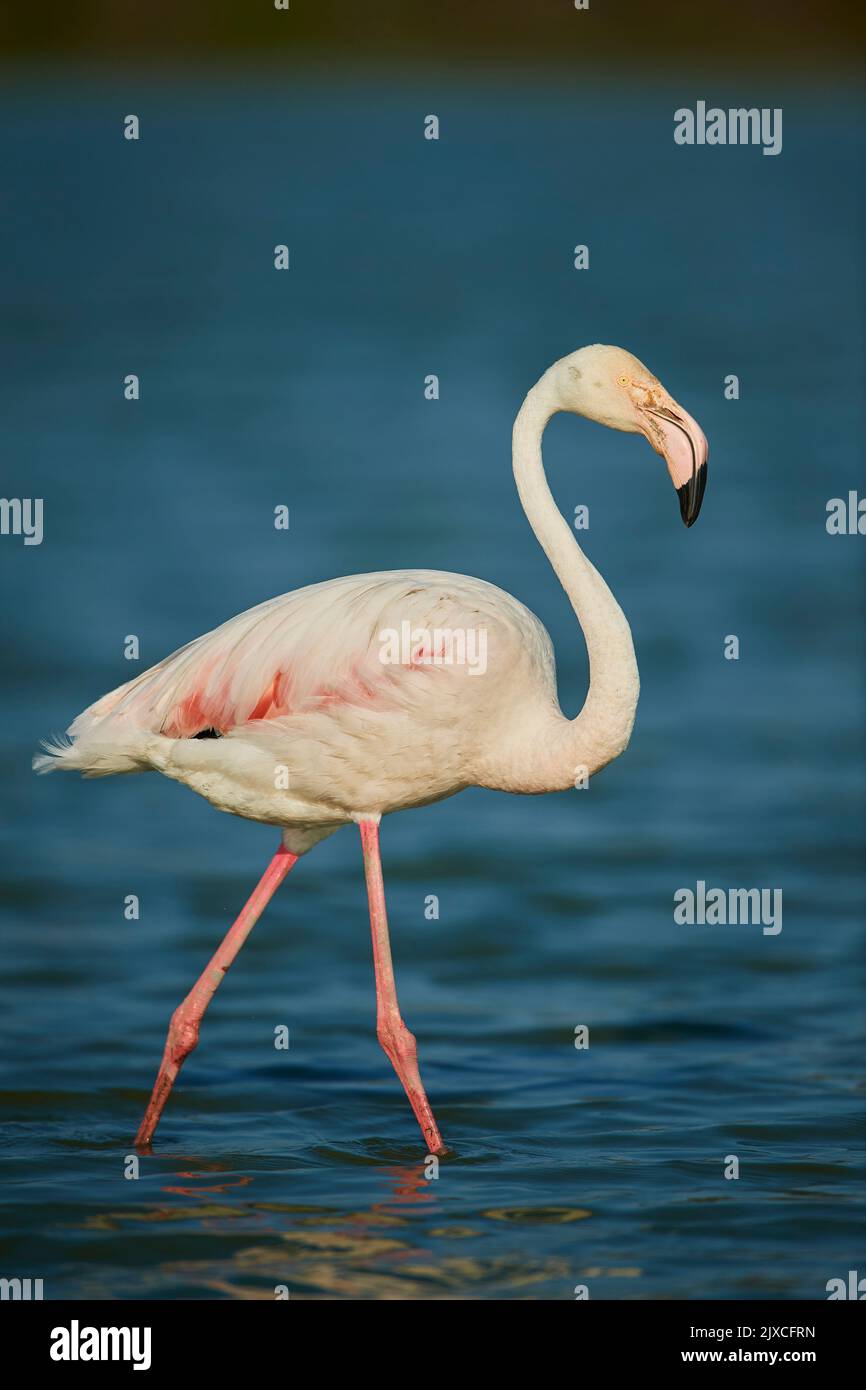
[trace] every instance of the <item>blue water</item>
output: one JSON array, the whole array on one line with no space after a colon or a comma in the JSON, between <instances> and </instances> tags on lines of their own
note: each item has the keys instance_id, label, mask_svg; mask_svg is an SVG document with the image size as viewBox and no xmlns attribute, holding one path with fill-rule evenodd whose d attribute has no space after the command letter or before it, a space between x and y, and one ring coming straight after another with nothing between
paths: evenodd
<instances>
[{"instance_id":1,"label":"blue water","mask_svg":"<svg viewBox=\"0 0 866 1390\"><path fill-rule=\"evenodd\" d=\"M2 104L4 495L45 498L44 543L0 536L3 818L0 1275L43 1277L46 1297L271 1298L278 1283L300 1298L570 1298L579 1283L595 1298L824 1297L825 1281L863 1263L864 541L826 534L825 502L863 485L862 158L855 103L841 90L780 93L481 79L129 79L121 84L51 75L6 84ZM631 619L644 686L631 748L586 791L527 799L478 791L384 822L383 851L401 1003L419 1042L424 1080L453 1156L428 1180L415 1122L376 1038L371 957L358 836L346 829L302 860L255 931L213 1005L137 1180L124 1173L170 1017L273 851L274 832L222 816L184 789L153 776L96 782L31 776L31 751L100 693L263 597L336 574L409 565L472 572L512 590L547 623L556 647L563 709L576 714L585 692L586 660L572 613L520 511L509 472L510 424L523 393L554 357L597 339L629 346L701 422L710 440L710 480L700 522L686 532L663 465L642 441L561 416L545 443L550 482L565 513L590 506L585 545ZM695 97L785 106L785 150L676 148L672 111ZM783 928L676 925L672 895L696 884L783 890ZM141 116L140 142L120 138L126 113ZM420 138L429 111L441 117L439 144ZM273 245L290 245L291 271L272 269ZM141 375L141 400L121 398L128 372ZM590 246L590 270L571 268L576 243ZM273 529L276 505L290 506L290 531ZM427 374L440 376L440 401L423 399ZM727 374L740 376L740 400L723 399ZM140 639L139 664L122 656L128 634ZM123 917L128 894L140 897L140 920ZM288 1052L272 1045L279 1024L291 1030ZM727 635L739 636L739 660L723 658Z\"/></svg>"}]
</instances>

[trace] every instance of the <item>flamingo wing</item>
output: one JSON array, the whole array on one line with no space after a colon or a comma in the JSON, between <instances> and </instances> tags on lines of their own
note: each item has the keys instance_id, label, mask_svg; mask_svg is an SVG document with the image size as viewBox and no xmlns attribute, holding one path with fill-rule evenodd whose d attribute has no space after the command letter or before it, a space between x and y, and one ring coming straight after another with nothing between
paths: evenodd
<instances>
[{"instance_id":1,"label":"flamingo wing","mask_svg":"<svg viewBox=\"0 0 866 1390\"><path fill-rule=\"evenodd\" d=\"M499 663L518 653L530 634L554 681L548 635L531 613L504 591L478 579L429 571L405 571L363 575L331 580L274 598L240 614L184 646L153 667L99 699L76 718L67 732L73 740L86 740L98 731L101 744L130 730L176 739L236 734L260 723L347 706L384 710L410 707L430 689L431 679L444 677L444 668L424 662L424 651L417 651L402 665L382 661L382 633L408 621L413 631L479 626L496 631ZM524 641L513 641L520 629Z\"/></svg>"}]
</instances>

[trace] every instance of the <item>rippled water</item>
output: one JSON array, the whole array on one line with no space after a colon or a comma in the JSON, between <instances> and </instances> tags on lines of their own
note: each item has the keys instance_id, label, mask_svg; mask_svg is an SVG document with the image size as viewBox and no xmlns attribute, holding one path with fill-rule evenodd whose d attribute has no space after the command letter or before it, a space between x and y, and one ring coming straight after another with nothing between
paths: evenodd
<instances>
[{"instance_id":1,"label":"rippled water","mask_svg":"<svg viewBox=\"0 0 866 1390\"><path fill-rule=\"evenodd\" d=\"M306 1298L570 1298L579 1283L594 1297L823 1297L825 1282L862 1262L863 540L825 534L825 500L862 484L863 364L855 112L842 92L786 100L784 154L677 149L669 136L682 92L443 82L410 87L384 84L17 83L2 95L7 204L4 256L6 495L45 497L45 543L1 537L4 779L1 1275L44 1277L46 1297L271 1297L277 1283ZM518 508L509 471L510 424L522 393L554 356L597 339L631 346L701 421L711 441L710 482L699 526L685 532L664 469L642 442L566 418L553 422L545 450L562 510L590 506L586 548L620 598L634 629L644 688L631 749L587 791L532 799L477 792L385 822L382 844L401 999L451 1156L429 1180L413 1117L375 1037L373 981L359 845L347 829L302 861L258 926L216 1000L137 1181L124 1172L171 1013L240 906L274 845L271 831L222 817L185 790L151 776L92 783L28 772L35 742L131 673L122 642L136 633L145 665L263 597L333 574L414 565L473 572L513 590L546 621L557 648L563 708L579 708L586 665L572 615ZM783 930L675 925L672 894L696 883L783 889ZM120 139L120 118L135 109L143 123L138 146ZM438 146L419 138L429 109L443 120ZM291 273L271 270L272 246L291 245ZM125 373L141 373L141 401L122 401ZM591 245L590 272L570 268L574 243ZM292 508L288 534L271 526L276 504ZM724 401L722 379L739 374L741 400ZM424 401L423 378L440 375L440 402ZM740 637L739 661L721 656L728 633ZM124 920L126 895L139 895L140 920ZM274 1050L277 1025L290 1028L290 1050ZM739 1180L724 1179L727 1155L740 1158Z\"/></svg>"}]
</instances>

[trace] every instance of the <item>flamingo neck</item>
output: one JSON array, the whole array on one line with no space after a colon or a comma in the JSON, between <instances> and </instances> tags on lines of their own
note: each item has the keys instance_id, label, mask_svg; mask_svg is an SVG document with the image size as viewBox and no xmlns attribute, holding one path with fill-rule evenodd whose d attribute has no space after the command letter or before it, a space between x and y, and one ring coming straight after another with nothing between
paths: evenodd
<instances>
[{"instance_id":1,"label":"flamingo neck","mask_svg":"<svg viewBox=\"0 0 866 1390\"><path fill-rule=\"evenodd\" d=\"M525 514L572 605L584 635L589 658L590 680L585 703L579 715L572 721L564 719L543 753L558 787L571 787L584 768L590 776L620 754L627 746L634 720L639 691L639 675L628 621L604 580L585 556L555 502L546 479L542 457L542 437L548 421L559 408L548 374L529 392L517 416L513 432L513 467L517 488Z\"/></svg>"}]
</instances>

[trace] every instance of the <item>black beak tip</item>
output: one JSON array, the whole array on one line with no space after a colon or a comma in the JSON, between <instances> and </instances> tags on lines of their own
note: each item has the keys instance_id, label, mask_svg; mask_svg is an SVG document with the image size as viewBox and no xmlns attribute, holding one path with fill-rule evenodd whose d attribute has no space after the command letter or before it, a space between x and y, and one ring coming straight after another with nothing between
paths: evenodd
<instances>
[{"instance_id":1,"label":"black beak tip","mask_svg":"<svg viewBox=\"0 0 866 1390\"><path fill-rule=\"evenodd\" d=\"M703 463L687 484L682 485L677 491L680 505L681 517L686 527L690 528L698 518L706 486L707 476L707 464Z\"/></svg>"}]
</instances>

